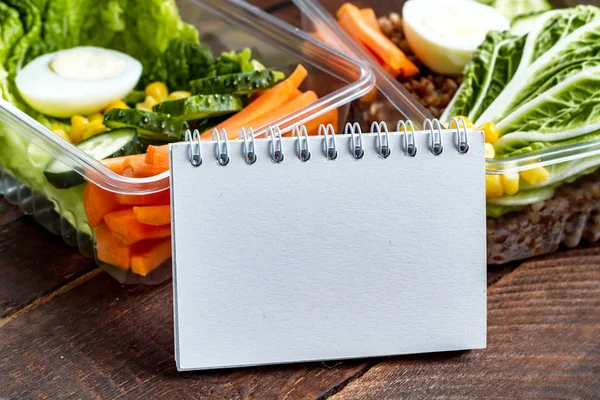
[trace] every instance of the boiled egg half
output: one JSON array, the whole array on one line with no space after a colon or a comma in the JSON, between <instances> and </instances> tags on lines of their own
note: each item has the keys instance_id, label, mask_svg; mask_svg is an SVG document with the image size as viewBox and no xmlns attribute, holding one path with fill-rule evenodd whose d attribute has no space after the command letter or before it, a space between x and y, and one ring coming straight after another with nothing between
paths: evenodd
<instances>
[{"instance_id":1,"label":"boiled egg half","mask_svg":"<svg viewBox=\"0 0 600 400\"><path fill-rule=\"evenodd\" d=\"M66 118L76 115L87 115L95 113L103 109L109 103L121 99L135 87L142 73L142 64L137 60L121 52L95 47L78 47L40 56L32 61L19 71L16 77L16 85L22 97L33 109L50 116L61 118Z\"/></svg>"},{"instance_id":2,"label":"boiled egg half","mask_svg":"<svg viewBox=\"0 0 600 400\"><path fill-rule=\"evenodd\" d=\"M465 66L471 58L473 52L484 40L488 31L502 31L511 29L509 21L495 9L472 0L408 0L403 7L403 29L410 48L423 64L433 71L440 74L451 75L461 74Z\"/></svg>"}]
</instances>

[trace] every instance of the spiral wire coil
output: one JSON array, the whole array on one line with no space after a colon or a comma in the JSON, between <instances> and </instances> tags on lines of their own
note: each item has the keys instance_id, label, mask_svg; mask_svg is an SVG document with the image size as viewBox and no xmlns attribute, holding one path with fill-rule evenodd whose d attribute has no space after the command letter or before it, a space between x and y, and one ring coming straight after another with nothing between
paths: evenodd
<instances>
[{"instance_id":1,"label":"spiral wire coil","mask_svg":"<svg viewBox=\"0 0 600 400\"><path fill-rule=\"evenodd\" d=\"M396 131L402 133L401 147L407 157L415 157L418 149L415 138L416 132L413 123L409 121L399 121L396 127ZM346 123L344 131L344 135L350 135L350 154L354 159L359 160L364 157L365 151L363 144L363 133L358 123ZM269 140L270 158L272 162L278 164L284 162L285 156L280 127L268 127L265 138ZM423 126L430 137L430 150L433 155L438 156L442 154L444 149L442 142L442 125L438 119L426 119ZM384 122L373 122L370 131L377 135L377 152L380 158L387 159L392 151L388 128ZM212 139L215 143L215 154L218 165L225 166L230 162L228 137L225 128L220 131L216 127L212 133ZM323 137L323 151L325 158L332 161L337 159L338 155L334 128L332 124L325 125L321 124L318 130L318 135ZM294 125L291 136L296 139L296 151L298 159L303 162L309 161L312 155L309 146L309 137L306 127ZM201 136L198 130L191 131L187 130L185 134L185 140L189 145L188 155L190 164L194 167L202 166ZM463 118L451 118L450 130L454 130L456 141L456 148L459 154L467 154L469 149L467 124ZM239 138L243 140L242 155L247 165L253 165L257 160L253 128L240 128Z\"/></svg>"}]
</instances>

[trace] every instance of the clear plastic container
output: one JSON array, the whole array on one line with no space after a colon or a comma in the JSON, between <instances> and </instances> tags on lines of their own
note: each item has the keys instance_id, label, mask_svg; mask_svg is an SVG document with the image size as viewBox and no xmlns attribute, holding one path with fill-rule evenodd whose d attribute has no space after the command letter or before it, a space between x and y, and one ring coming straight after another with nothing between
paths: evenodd
<instances>
[{"instance_id":1,"label":"clear plastic container","mask_svg":"<svg viewBox=\"0 0 600 400\"><path fill-rule=\"evenodd\" d=\"M572 247L577 246L583 240L594 242L600 239L600 171L552 188L543 199L522 210L508 213L498 218L489 217L487 233L488 249L488 264L501 264L555 251L561 245ZM291 0L300 9L302 29L348 54L352 54L369 62L375 74L378 96L372 104L382 105L386 112L383 120L388 125L388 129L395 129L398 119L410 119L418 126L427 118L434 117L400 82L385 70L373 56L338 24L335 17L336 11L347 1L339 0L321 2L314 0ZM580 160L584 166L592 167L600 165L600 139L524 155L498 159L488 159L486 163L487 175L498 175L514 173L541 167L559 167L565 163ZM361 0L351 2L361 8L372 8L379 18L394 12L401 14L405 0L385 1ZM573 7L579 4L599 5L593 0L550 0L556 8ZM368 129L374 113L356 113L350 114L351 122L357 122ZM356 100L352 107L365 108Z\"/></svg>"},{"instance_id":2,"label":"clear plastic container","mask_svg":"<svg viewBox=\"0 0 600 400\"><path fill-rule=\"evenodd\" d=\"M319 100L291 114L271 122L268 126L279 126L284 134L291 130L294 124L303 124L336 108L341 122L346 120L351 101L365 94L373 87L374 79L368 64L345 55L255 7L239 0L176 0L183 20L198 28L201 42L215 54L231 50L252 49L254 58L266 65L289 74L297 64L302 64L310 73L300 89L316 91ZM129 178L118 175L79 149L63 141L38 122L7 102L0 100L0 144L10 151L0 152L0 192L10 203L18 205L23 212L31 214L51 232L62 235L67 244L78 247L82 254L91 257L95 254L92 230L87 223L82 201L83 185L64 190L51 187L40 172L35 173L20 161L28 159L29 152L43 152L59 160L82 175L89 181L111 192L138 195L163 191L169 188L168 172L150 178ZM159 283L170 277L170 261L143 277L103 263L96 259L100 266L122 283ZM264 134L266 126L255 130L256 135Z\"/></svg>"}]
</instances>

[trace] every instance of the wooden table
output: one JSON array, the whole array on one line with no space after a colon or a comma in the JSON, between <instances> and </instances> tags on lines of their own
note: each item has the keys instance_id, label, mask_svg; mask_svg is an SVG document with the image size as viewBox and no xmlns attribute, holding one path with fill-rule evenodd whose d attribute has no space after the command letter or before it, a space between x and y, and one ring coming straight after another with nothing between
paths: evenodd
<instances>
[{"instance_id":1,"label":"wooden table","mask_svg":"<svg viewBox=\"0 0 600 400\"><path fill-rule=\"evenodd\" d=\"M58 398L137 399L143 398L180 399L216 398L299 399L327 398L336 399L465 398L568 398L589 399L600 398L600 245L561 251L553 255L502 267L490 267L488 274L488 348L484 350L327 363L318 363L209 372L177 373L173 357L172 287L170 283L153 286L123 286L96 268L94 263L43 229L30 216L26 216L0 199L0 399ZM278 16L297 23L299 14L290 3L264 0L258 3Z\"/></svg>"}]
</instances>

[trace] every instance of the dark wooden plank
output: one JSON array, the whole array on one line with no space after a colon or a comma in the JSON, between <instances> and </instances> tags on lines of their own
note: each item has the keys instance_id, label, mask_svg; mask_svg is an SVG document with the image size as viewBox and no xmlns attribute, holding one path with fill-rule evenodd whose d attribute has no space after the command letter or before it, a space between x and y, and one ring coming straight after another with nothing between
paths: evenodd
<instances>
[{"instance_id":1,"label":"dark wooden plank","mask_svg":"<svg viewBox=\"0 0 600 400\"><path fill-rule=\"evenodd\" d=\"M28 216L14 220L10 223L0 224L0 320L29 303L59 288L80 275L96 267L94 261L80 255L77 249L67 246L61 237L53 234L41 227L32 217Z\"/></svg>"},{"instance_id":2,"label":"dark wooden plank","mask_svg":"<svg viewBox=\"0 0 600 400\"><path fill-rule=\"evenodd\" d=\"M600 245L591 248L567 251L523 264L491 287L488 296L488 349L469 352L447 353L416 357L400 357L376 365L359 378L351 382L332 396L332 400L369 399L431 398L448 396L454 399L495 398L561 398L600 399Z\"/></svg>"},{"instance_id":3,"label":"dark wooden plank","mask_svg":"<svg viewBox=\"0 0 600 400\"><path fill-rule=\"evenodd\" d=\"M234 398L256 398L261 399L280 398L297 399L316 398L338 386L351 377L367 369L370 364L363 361L346 362L327 366L320 363L231 370L214 372L180 373L176 371L173 356L172 288L170 283L154 286L123 286L102 272L102 274L22 316L13 319L0 328L0 398L37 398L47 396L54 398L120 398L139 399L148 396L161 399Z\"/></svg>"}]
</instances>

